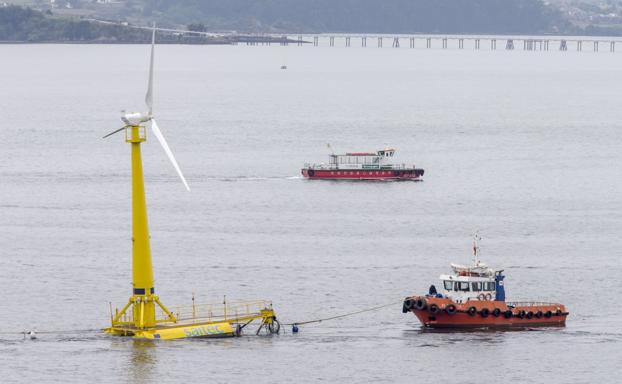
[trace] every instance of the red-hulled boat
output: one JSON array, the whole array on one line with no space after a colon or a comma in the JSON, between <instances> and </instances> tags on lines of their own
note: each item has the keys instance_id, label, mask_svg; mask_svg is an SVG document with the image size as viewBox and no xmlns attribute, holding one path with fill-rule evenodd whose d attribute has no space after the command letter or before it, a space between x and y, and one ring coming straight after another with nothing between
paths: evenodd
<instances>
[{"instance_id":1,"label":"red-hulled boat","mask_svg":"<svg viewBox=\"0 0 622 384\"><path fill-rule=\"evenodd\" d=\"M419 180L423 175L425 170L402 164L392 164L388 162L395 154L395 149L386 149L371 153L363 152L340 154L342 155L333 154L329 155L329 163L315 164L306 164L301 171L304 177L310 179L345 180Z\"/></svg>"},{"instance_id":2,"label":"red-hulled boat","mask_svg":"<svg viewBox=\"0 0 622 384\"><path fill-rule=\"evenodd\" d=\"M503 270L494 270L477 260L478 246L475 240L474 247L475 263L471 266L466 266L451 264L454 273L440 276L443 285L440 292L432 285L428 294L424 295L407 297L403 302L403 313L412 312L417 317L424 327L437 328L480 328L505 327L560 326L564 326L568 313L564 305L556 303L536 302L505 302L505 295Z\"/></svg>"}]
</instances>

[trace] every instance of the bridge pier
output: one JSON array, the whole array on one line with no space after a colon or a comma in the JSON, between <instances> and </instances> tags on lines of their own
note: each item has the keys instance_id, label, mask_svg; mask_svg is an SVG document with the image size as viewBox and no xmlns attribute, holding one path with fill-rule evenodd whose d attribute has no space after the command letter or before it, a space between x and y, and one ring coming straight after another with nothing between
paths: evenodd
<instances>
[{"instance_id":1,"label":"bridge pier","mask_svg":"<svg viewBox=\"0 0 622 384\"><path fill-rule=\"evenodd\" d=\"M496 50L496 39L492 39L490 42L491 44L490 49L492 50Z\"/></svg>"},{"instance_id":2,"label":"bridge pier","mask_svg":"<svg viewBox=\"0 0 622 384\"><path fill-rule=\"evenodd\" d=\"M561 39L560 44L559 50L562 51L567 51L567 42L566 40L562 40Z\"/></svg>"},{"instance_id":3,"label":"bridge pier","mask_svg":"<svg viewBox=\"0 0 622 384\"><path fill-rule=\"evenodd\" d=\"M577 41L577 51L582 51L582 41Z\"/></svg>"},{"instance_id":4,"label":"bridge pier","mask_svg":"<svg viewBox=\"0 0 622 384\"><path fill-rule=\"evenodd\" d=\"M362 37L361 40L361 47L366 47L366 37Z\"/></svg>"},{"instance_id":5,"label":"bridge pier","mask_svg":"<svg viewBox=\"0 0 622 384\"><path fill-rule=\"evenodd\" d=\"M514 50L514 43L512 39L508 39L506 43L506 48L504 49L509 50Z\"/></svg>"},{"instance_id":6,"label":"bridge pier","mask_svg":"<svg viewBox=\"0 0 622 384\"><path fill-rule=\"evenodd\" d=\"M599 50L599 43L598 41L594 41L593 46L593 48L594 52L598 52Z\"/></svg>"},{"instance_id":7,"label":"bridge pier","mask_svg":"<svg viewBox=\"0 0 622 384\"><path fill-rule=\"evenodd\" d=\"M400 47L399 43L399 39L398 37L394 37L392 47L394 48L398 48Z\"/></svg>"},{"instance_id":8,"label":"bridge pier","mask_svg":"<svg viewBox=\"0 0 622 384\"><path fill-rule=\"evenodd\" d=\"M447 49L448 45L448 40L447 38L443 38L442 41L442 47L443 49Z\"/></svg>"},{"instance_id":9,"label":"bridge pier","mask_svg":"<svg viewBox=\"0 0 622 384\"><path fill-rule=\"evenodd\" d=\"M432 46L431 38L426 38L426 48L431 48Z\"/></svg>"},{"instance_id":10,"label":"bridge pier","mask_svg":"<svg viewBox=\"0 0 622 384\"><path fill-rule=\"evenodd\" d=\"M331 36L329 39L329 43L330 47L334 47L334 40L335 40L334 36Z\"/></svg>"},{"instance_id":11,"label":"bridge pier","mask_svg":"<svg viewBox=\"0 0 622 384\"><path fill-rule=\"evenodd\" d=\"M302 35L298 35L298 42L297 40L298 46L302 46L303 44Z\"/></svg>"},{"instance_id":12,"label":"bridge pier","mask_svg":"<svg viewBox=\"0 0 622 384\"><path fill-rule=\"evenodd\" d=\"M460 38L458 42L458 45L459 49L463 49L464 47L464 39L462 38Z\"/></svg>"},{"instance_id":13,"label":"bridge pier","mask_svg":"<svg viewBox=\"0 0 622 384\"><path fill-rule=\"evenodd\" d=\"M318 36L314 36L313 39L313 44L314 46L318 46L319 44L319 38Z\"/></svg>"},{"instance_id":14,"label":"bridge pier","mask_svg":"<svg viewBox=\"0 0 622 384\"><path fill-rule=\"evenodd\" d=\"M350 38L349 36L345 38L345 45L346 47L350 47Z\"/></svg>"},{"instance_id":15,"label":"bridge pier","mask_svg":"<svg viewBox=\"0 0 622 384\"><path fill-rule=\"evenodd\" d=\"M610 43L610 52L615 52L615 43L616 42L612 41Z\"/></svg>"},{"instance_id":16,"label":"bridge pier","mask_svg":"<svg viewBox=\"0 0 622 384\"><path fill-rule=\"evenodd\" d=\"M414 37L410 37L409 42L410 40L410 48L415 48L415 39Z\"/></svg>"},{"instance_id":17,"label":"bridge pier","mask_svg":"<svg viewBox=\"0 0 622 384\"><path fill-rule=\"evenodd\" d=\"M480 48L480 39L475 39L475 43L474 48L475 50L479 50Z\"/></svg>"},{"instance_id":18,"label":"bridge pier","mask_svg":"<svg viewBox=\"0 0 622 384\"><path fill-rule=\"evenodd\" d=\"M379 49L380 48L382 48L383 44L382 37L378 37L378 41L377 41Z\"/></svg>"}]
</instances>

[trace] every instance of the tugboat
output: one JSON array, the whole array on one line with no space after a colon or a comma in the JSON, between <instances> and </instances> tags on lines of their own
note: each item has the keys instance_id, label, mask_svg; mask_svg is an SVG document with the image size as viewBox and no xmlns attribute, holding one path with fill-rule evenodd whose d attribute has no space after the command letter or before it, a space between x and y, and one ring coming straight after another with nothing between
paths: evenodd
<instances>
[{"instance_id":1,"label":"tugboat","mask_svg":"<svg viewBox=\"0 0 622 384\"><path fill-rule=\"evenodd\" d=\"M403 164L390 164L389 161L395 154L395 149L385 149L374 152L359 152L340 154L329 154L329 163L315 164L305 164L301 171L302 175L306 178L311 179L346 180L419 180L424 174L424 169L417 168Z\"/></svg>"},{"instance_id":2,"label":"tugboat","mask_svg":"<svg viewBox=\"0 0 622 384\"><path fill-rule=\"evenodd\" d=\"M478 260L478 239L477 235L473 244L474 262L473 266L467 266L451 264L454 273L440 276L442 283L442 288L439 293L434 285L431 286L427 295L406 297L403 304L403 313L413 312L425 328L484 328L550 326L564 326L568 313L564 305L556 303L536 302L505 302L505 295L503 270L494 270Z\"/></svg>"}]
</instances>

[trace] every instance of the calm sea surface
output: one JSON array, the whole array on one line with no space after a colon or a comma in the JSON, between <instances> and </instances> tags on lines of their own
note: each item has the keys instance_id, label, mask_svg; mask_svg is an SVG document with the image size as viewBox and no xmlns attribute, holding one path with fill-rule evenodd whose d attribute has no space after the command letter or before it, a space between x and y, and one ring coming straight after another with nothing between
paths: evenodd
<instances>
[{"instance_id":1,"label":"calm sea surface","mask_svg":"<svg viewBox=\"0 0 622 384\"><path fill-rule=\"evenodd\" d=\"M173 341L152 343L109 337L98 332L40 333L38 341L22 340L20 330L61 331L101 328L109 324L108 302L121 307L130 295L131 272L129 147L119 134L103 141L100 136L121 126L120 109L144 110L148 54L148 46L0 45L0 382L131 383L170 382L461 382L616 383L622 352L619 300L622 289L622 53L544 52L305 47L157 46L155 114L193 190L186 192L158 144L152 139L143 148L157 293L166 305L190 304L193 290L201 303L240 299L271 299L282 322L311 320L393 302L395 306L352 317L303 327L295 336L286 326L281 336L257 337L251 332L239 339ZM570 312L566 328L511 332L434 332L422 330L412 314L401 314L400 298L422 292L454 263L470 262L471 233L482 233L482 258L494 267L505 268L508 299L565 302ZM328 142L338 152L397 148L400 160L426 169L424 182L317 182L300 179L299 168L306 162L326 161Z\"/></svg>"}]
</instances>

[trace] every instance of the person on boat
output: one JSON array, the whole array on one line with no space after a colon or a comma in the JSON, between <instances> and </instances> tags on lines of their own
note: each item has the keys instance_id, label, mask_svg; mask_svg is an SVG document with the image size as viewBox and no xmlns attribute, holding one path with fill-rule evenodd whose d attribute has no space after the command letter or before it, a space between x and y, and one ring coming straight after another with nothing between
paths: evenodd
<instances>
[{"instance_id":1,"label":"person on boat","mask_svg":"<svg viewBox=\"0 0 622 384\"><path fill-rule=\"evenodd\" d=\"M438 295L437 294L437 290L435 286L436 285L431 285L429 288L429 295L434 296Z\"/></svg>"}]
</instances>

